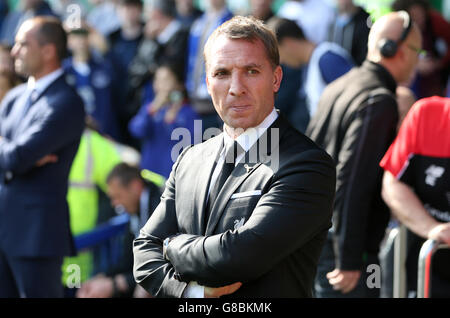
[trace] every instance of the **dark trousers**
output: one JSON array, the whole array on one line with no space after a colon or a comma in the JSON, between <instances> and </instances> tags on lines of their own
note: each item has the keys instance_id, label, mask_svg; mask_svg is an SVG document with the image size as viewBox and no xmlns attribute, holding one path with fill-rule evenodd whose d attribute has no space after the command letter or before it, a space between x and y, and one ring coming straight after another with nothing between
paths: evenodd
<instances>
[{"instance_id":1,"label":"dark trousers","mask_svg":"<svg viewBox=\"0 0 450 318\"><path fill-rule=\"evenodd\" d=\"M369 255L364 264L359 281L354 289L348 293L344 294L340 291L334 290L332 285L330 285L326 276L327 274L335 269L335 255L332 246L332 239L329 237L326 242L321 254L319 260L314 289L316 298L375 298L379 297L380 291L378 288L369 288L367 285L367 279L371 273L366 271L368 265L373 264L379 265L378 257L375 255Z\"/></svg>"},{"instance_id":2,"label":"dark trousers","mask_svg":"<svg viewBox=\"0 0 450 318\"><path fill-rule=\"evenodd\" d=\"M10 257L6 255L0 249L0 298L59 298L63 297L63 286L61 280L62 274L61 269L63 257Z\"/></svg>"}]
</instances>

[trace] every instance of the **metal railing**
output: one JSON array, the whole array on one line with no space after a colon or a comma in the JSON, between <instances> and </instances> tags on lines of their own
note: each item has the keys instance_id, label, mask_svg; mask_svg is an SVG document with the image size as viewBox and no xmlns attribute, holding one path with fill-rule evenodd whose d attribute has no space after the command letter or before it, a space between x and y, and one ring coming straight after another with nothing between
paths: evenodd
<instances>
[{"instance_id":1,"label":"metal railing","mask_svg":"<svg viewBox=\"0 0 450 318\"><path fill-rule=\"evenodd\" d=\"M418 265L418 285L417 294L418 298L431 298L432 264L433 257L436 252L441 249L449 249L450 247L446 244L437 241L431 240L427 240L422 246L419 256Z\"/></svg>"},{"instance_id":2,"label":"metal railing","mask_svg":"<svg viewBox=\"0 0 450 318\"><path fill-rule=\"evenodd\" d=\"M128 227L130 221L130 217L127 213L123 213L111 218L107 221L99 225L90 231L86 233L81 234L74 237L74 241L77 251L88 250L92 251L96 256L96 260L94 263L93 274L100 272L104 272L119 262L123 252L121 247L123 243L121 239Z\"/></svg>"},{"instance_id":3,"label":"metal railing","mask_svg":"<svg viewBox=\"0 0 450 318\"><path fill-rule=\"evenodd\" d=\"M393 285L393 298L407 298L406 275L406 269L405 265L406 261L406 252L407 234L407 230L405 226L401 225L391 231L391 234L394 238L394 265L393 276L394 280Z\"/></svg>"},{"instance_id":4,"label":"metal railing","mask_svg":"<svg viewBox=\"0 0 450 318\"><path fill-rule=\"evenodd\" d=\"M407 298L406 269L406 255L407 233L407 229L404 225L400 225L392 230L391 229L390 238L394 243L394 271L393 275L394 279L393 286L393 298ZM434 254L441 249L449 249L450 247L443 243L432 240L427 240L422 246L420 252L418 262L418 273L417 296L419 298L431 298L431 293L432 261Z\"/></svg>"},{"instance_id":5,"label":"metal railing","mask_svg":"<svg viewBox=\"0 0 450 318\"><path fill-rule=\"evenodd\" d=\"M81 250L92 247L103 242L107 241L112 238L124 232L129 222L130 218L126 212L117 216L113 217L105 223L99 225L95 228L89 232L78 235L74 237L75 245L77 250Z\"/></svg>"}]
</instances>

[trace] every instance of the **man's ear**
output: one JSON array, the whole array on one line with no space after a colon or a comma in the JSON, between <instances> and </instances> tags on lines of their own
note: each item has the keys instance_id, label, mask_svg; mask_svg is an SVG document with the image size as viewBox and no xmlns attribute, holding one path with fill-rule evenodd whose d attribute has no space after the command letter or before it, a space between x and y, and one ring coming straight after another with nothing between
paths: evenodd
<instances>
[{"instance_id":1,"label":"man's ear","mask_svg":"<svg viewBox=\"0 0 450 318\"><path fill-rule=\"evenodd\" d=\"M274 77L273 88L274 92L278 92L278 91L280 87L283 75L283 73L282 69L280 65L279 65L275 68L274 73Z\"/></svg>"},{"instance_id":2,"label":"man's ear","mask_svg":"<svg viewBox=\"0 0 450 318\"><path fill-rule=\"evenodd\" d=\"M42 48L44 59L46 59L46 61L58 59L56 47L54 44L48 43L49 44L44 44Z\"/></svg>"}]
</instances>

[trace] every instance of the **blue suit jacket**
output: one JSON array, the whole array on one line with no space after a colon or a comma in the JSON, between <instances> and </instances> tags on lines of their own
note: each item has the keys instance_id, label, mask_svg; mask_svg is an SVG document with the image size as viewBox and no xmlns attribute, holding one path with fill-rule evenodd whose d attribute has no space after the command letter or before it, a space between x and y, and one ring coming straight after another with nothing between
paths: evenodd
<instances>
[{"instance_id":1,"label":"blue suit jacket","mask_svg":"<svg viewBox=\"0 0 450 318\"><path fill-rule=\"evenodd\" d=\"M84 109L82 100L72 87L66 83L64 76L59 76L45 91L41 93L25 115L22 115L26 84L20 85L8 93L0 107L0 168L0 248L11 256L57 256L70 255L74 253L72 237L70 232L68 206L66 199L69 171L78 146L84 126ZM58 155L58 161L36 168L36 162L48 154Z\"/></svg>"}]
</instances>

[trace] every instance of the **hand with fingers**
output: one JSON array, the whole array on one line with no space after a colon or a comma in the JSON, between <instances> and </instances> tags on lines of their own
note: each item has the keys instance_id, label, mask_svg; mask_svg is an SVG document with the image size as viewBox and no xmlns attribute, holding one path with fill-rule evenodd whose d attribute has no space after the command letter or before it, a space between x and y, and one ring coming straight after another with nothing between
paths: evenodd
<instances>
[{"instance_id":1,"label":"hand with fingers","mask_svg":"<svg viewBox=\"0 0 450 318\"><path fill-rule=\"evenodd\" d=\"M50 163L56 163L58 160L58 156L57 156L53 154L51 154L44 156L44 157L37 161L35 165L38 167L42 167L43 166Z\"/></svg>"},{"instance_id":2,"label":"hand with fingers","mask_svg":"<svg viewBox=\"0 0 450 318\"><path fill-rule=\"evenodd\" d=\"M348 293L353 290L356 286L358 282L361 275L361 271L357 270L350 270L352 271L345 270L335 269L327 274L327 278L329 281L330 285L332 285L334 290L340 290L344 294Z\"/></svg>"},{"instance_id":3,"label":"hand with fingers","mask_svg":"<svg viewBox=\"0 0 450 318\"><path fill-rule=\"evenodd\" d=\"M209 287L205 287L204 290L204 297L207 298L217 298L221 296L231 294L238 290L242 285L242 283L241 282L237 282L226 286L215 288Z\"/></svg>"}]
</instances>

